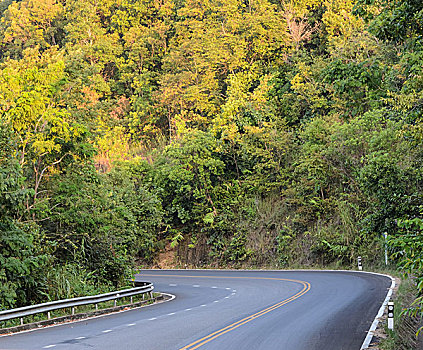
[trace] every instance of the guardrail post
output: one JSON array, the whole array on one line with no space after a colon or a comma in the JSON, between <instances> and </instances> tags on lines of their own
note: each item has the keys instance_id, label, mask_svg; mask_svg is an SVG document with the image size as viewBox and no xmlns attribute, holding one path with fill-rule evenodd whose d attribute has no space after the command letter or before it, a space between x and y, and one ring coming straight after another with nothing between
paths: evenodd
<instances>
[{"instance_id":1,"label":"guardrail post","mask_svg":"<svg viewBox=\"0 0 423 350\"><path fill-rule=\"evenodd\" d=\"M24 323L23 317L21 317L20 320L20 324L23 325Z\"/></svg>"},{"instance_id":2,"label":"guardrail post","mask_svg":"<svg viewBox=\"0 0 423 350\"><path fill-rule=\"evenodd\" d=\"M133 302L133 296L131 296L130 299L130 304L134 303Z\"/></svg>"},{"instance_id":3,"label":"guardrail post","mask_svg":"<svg viewBox=\"0 0 423 350\"><path fill-rule=\"evenodd\" d=\"M98 304L96 302L95 306L96 312L98 309Z\"/></svg>"},{"instance_id":4,"label":"guardrail post","mask_svg":"<svg viewBox=\"0 0 423 350\"><path fill-rule=\"evenodd\" d=\"M50 312L47 312L47 317L49 321L51 317Z\"/></svg>"},{"instance_id":5,"label":"guardrail post","mask_svg":"<svg viewBox=\"0 0 423 350\"><path fill-rule=\"evenodd\" d=\"M394 329L394 302L388 302L388 328L392 330Z\"/></svg>"},{"instance_id":6,"label":"guardrail post","mask_svg":"<svg viewBox=\"0 0 423 350\"><path fill-rule=\"evenodd\" d=\"M75 307L72 307L71 314L74 315L75 315Z\"/></svg>"}]
</instances>

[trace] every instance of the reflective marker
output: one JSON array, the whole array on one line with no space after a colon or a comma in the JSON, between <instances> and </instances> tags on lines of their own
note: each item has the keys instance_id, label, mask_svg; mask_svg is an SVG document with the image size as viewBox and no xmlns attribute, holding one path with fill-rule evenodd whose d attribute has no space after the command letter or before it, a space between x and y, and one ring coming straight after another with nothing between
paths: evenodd
<instances>
[{"instance_id":1,"label":"reflective marker","mask_svg":"<svg viewBox=\"0 0 423 350\"><path fill-rule=\"evenodd\" d=\"M394 303L392 302L388 302L388 328L392 330L394 329Z\"/></svg>"},{"instance_id":2,"label":"reflective marker","mask_svg":"<svg viewBox=\"0 0 423 350\"><path fill-rule=\"evenodd\" d=\"M361 271L362 269L362 259L360 255L357 260L358 260L358 270Z\"/></svg>"}]
</instances>

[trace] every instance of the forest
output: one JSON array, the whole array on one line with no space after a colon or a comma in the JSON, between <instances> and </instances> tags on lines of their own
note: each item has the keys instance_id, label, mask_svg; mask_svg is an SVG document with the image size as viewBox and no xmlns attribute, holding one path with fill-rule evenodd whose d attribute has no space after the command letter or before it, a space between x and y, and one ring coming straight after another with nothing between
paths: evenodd
<instances>
[{"instance_id":1,"label":"forest","mask_svg":"<svg viewBox=\"0 0 423 350\"><path fill-rule=\"evenodd\" d=\"M0 310L34 303L107 291L124 285L135 268L157 266L162 252L172 252L174 267L234 267L273 268L310 267L355 268L358 255L368 267L383 267L385 243L388 249L390 264L416 279L416 296L423 296L423 2L417 0L24 0L0 2Z\"/></svg>"}]
</instances>

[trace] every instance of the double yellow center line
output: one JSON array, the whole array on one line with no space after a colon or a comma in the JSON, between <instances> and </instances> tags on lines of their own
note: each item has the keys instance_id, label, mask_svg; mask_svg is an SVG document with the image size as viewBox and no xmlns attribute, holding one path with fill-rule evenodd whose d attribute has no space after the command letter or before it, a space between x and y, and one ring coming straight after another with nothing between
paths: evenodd
<instances>
[{"instance_id":1,"label":"double yellow center line","mask_svg":"<svg viewBox=\"0 0 423 350\"><path fill-rule=\"evenodd\" d=\"M291 302L299 298L310 290L311 286L309 282L302 281L298 280L278 278L254 277L237 277L203 276L195 276L173 275L149 275L147 276L170 277L176 277L199 278L216 278L220 279L224 278L229 279L252 279L271 280L275 280L291 282L297 283L302 285L303 287L300 291L292 296L256 313L244 318L210 334L192 343L181 348L180 350L194 350L215 339L243 325L256 319Z\"/></svg>"}]
</instances>

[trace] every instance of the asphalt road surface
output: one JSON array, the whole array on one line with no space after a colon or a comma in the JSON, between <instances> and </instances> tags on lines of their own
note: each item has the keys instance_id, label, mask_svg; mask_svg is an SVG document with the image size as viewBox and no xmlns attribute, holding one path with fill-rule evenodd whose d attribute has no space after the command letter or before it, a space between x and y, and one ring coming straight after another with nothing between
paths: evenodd
<instances>
[{"instance_id":1,"label":"asphalt road surface","mask_svg":"<svg viewBox=\"0 0 423 350\"><path fill-rule=\"evenodd\" d=\"M173 301L106 316L4 337L0 337L0 349L4 349L105 350L191 350L195 349L220 350L266 350L270 349L287 350L359 350L391 284L391 279L382 276L351 272L305 271L232 271L192 270L147 270L136 276L137 280L152 281L156 291L170 293L176 296Z\"/></svg>"}]
</instances>

